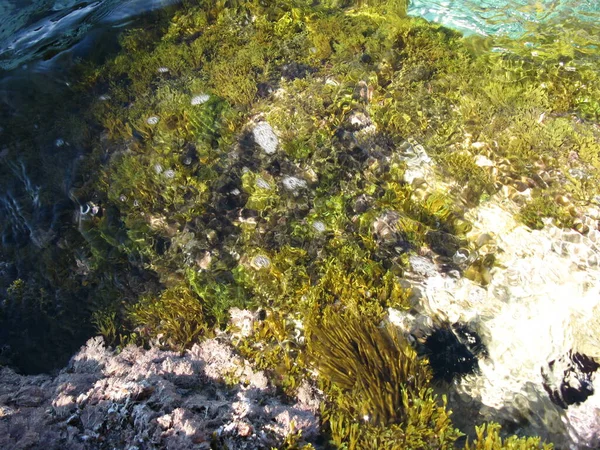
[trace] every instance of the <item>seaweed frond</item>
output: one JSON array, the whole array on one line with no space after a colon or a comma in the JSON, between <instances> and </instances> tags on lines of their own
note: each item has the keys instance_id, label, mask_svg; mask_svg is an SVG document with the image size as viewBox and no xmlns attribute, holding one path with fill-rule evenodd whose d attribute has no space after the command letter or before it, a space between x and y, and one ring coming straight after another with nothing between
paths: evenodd
<instances>
[{"instance_id":1,"label":"seaweed frond","mask_svg":"<svg viewBox=\"0 0 600 450\"><path fill-rule=\"evenodd\" d=\"M128 317L134 327L140 330L140 337L148 339L165 338L172 347L176 347L183 351L186 347L200 338L210 334L210 329L207 325L203 306L199 298L189 289L185 287L179 286L164 291L158 298L152 297L143 298L129 309Z\"/></svg>"},{"instance_id":2,"label":"seaweed frond","mask_svg":"<svg viewBox=\"0 0 600 450\"><path fill-rule=\"evenodd\" d=\"M475 428L477 437L471 446L467 440L464 450L537 450L541 449L545 450L549 450L554 448L552 444L543 443L539 437L523 437L511 436L505 439L500 436L500 425L496 423L490 422Z\"/></svg>"},{"instance_id":3,"label":"seaweed frond","mask_svg":"<svg viewBox=\"0 0 600 450\"><path fill-rule=\"evenodd\" d=\"M350 448L394 449L407 448L449 448L461 433L452 426L449 413L445 408L445 400L440 402L429 386L431 375L426 359L420 359L407 340L390 323L378 328L371 322L351 313L345 314L329 310L321 325L314 328L310 345L311 354L320 374L329 386L327 391L333 400L331 407L324 415L329 424L333 443L346 445Z\"/></svg>"}]
</instances>

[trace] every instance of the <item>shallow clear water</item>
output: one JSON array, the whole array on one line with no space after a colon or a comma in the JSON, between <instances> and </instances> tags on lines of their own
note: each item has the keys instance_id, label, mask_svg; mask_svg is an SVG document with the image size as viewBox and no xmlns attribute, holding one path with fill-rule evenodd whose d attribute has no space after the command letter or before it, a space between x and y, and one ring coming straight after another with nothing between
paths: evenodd
<instances>
[{"instance_id":1,"label":"shallow clear water","mask_svg":"<svg viewBox=\"0 0 600 450\"><path fill-rule=\"evenodd\" d=\"M411 0L409 7L409 15L418 16L447 26L462 31L466 34L520 36L524 33L535 30L538 24L553 22L558 23L569 21L575 19L592 23L600 20L600 3L594 0L434 0Z\"/></svg>"},{"instance_id":2,"label":"shallow clear water","mask_svg":"<svg viewBox=\"0 0 600 450\"><path fill-rule=\"evenodd\" d=\"M0 0L0 69L9 70L35 59L49 59L63 49L72 47L100 28L122 27L136 15L180 2L177 0L99 0L95 1L75 0ZM562 22L574 19L591 22L600 20L600 3L592 0L437 0L410 0L409 14L442 24L469 34L519 36L526 32L534 30L538 23Z\"/></svg>"},{"instance_id":3,"label":"shallow clear water","mask_svg":"<svg viewBox=\"0 0 600 450\"><path fill-rule=\"evenodd\" d=\"M189 109L182 109L204 127L211 127L216 121L210 113L212 95L191 85L180 91L162 82L176 76L174 68L157 59L146 65L155 73L139 90L161 99L148 110L144 109L142 129L127 133L127 143L112 146L117 140L91 120L85 123L69 119L102 102L110 108L132 108L142 101L138 95L118 100L118 95L107 96L107 86L96 86L88 98L80 99L76 90L71 89L71 80L64 69L73 58L65 57L75 53L84 55L91 42L99 42L98 33L116 34L130 23L133 17L149 10L171 4L175 0L127 1L106 0L87 3L60 1L17 4L13 1L1 0L0 65L8 71L0 74L0 119L9 118L24 129L18 131L0 122L0 293L7 298L6 316L0 318L17 330L0 327L0 365L2 361L2 342L18 343L21 354L29 353L28 360L6 353L5 360L18 363L30 372L46 370L58 362L46 349L54 351L59 343L60 358L72 354L73 346L95 331L91 329L89 308L98 311L126 295L133 298L155 280L154 275L143 271L135 251L127 254L130 236L140 236L125 233L125 226L136 232L134 223L125 221L134 217L138 207L147 199L153 203L160 189L173 189L187 166L195 165L198 148L190 139L183 148L168 147L169 158L181 149L181 160L161 158L143 160L140 165L132 159L111 168L116 170L124 167L131 172L149 170L152 175L146 179L117 174L106 182L118 186L106 196L85 177L107 162L112 155L155 149L137 146L145 139L141 133L159 133L167 122L166 110L177 102ZM586 318L593 317L598 306L598 248L591 244L600 241L596 223L586 245L570 245L574 236L583 241L579 233L564 234L557 228L534 234L512 222L514 211L503 210L500 206L481 208L472 221L476 227L470 239L479 242L482 236L490 239L490 257L499 252L499 263L494 270L494 278L487 289L465 278L458 280L437 274L419 285L427 303L424 312L435 317L448 317L451 322L467 322L478 326L489 354L488 360L481 365L482 376L467 380L456 389L456 399L463 395L482 404L482 411L491 410L490 419L499 416L505 406L521 395L528 401L523 408L557 412L552 417L540 419L539 428L546 427L566 437L567 431L555 420L562 406L546 395L547 385L562 389L563 381L559 376L547 383L544 376L554 377L553 363L574 353L597 357L598 342L588 340L587 334L579 335L574 331L598 328ZM156 260L172 258L172 267L201 268L210 268L212 251L220 260L226 249L233 257L214 270L215 286L229 294L226 275L235 281L231 267L244 269L244 264L256 271L276 267L276 259L261 253L237 252L238 243L231 247L224 237L219 243L219 231L235 229L231 222L250 223L254 216L243 216L249 203L241 191L245 183L253 190L249 167L241 167L242 179L236 179L236 165L231 176L224 176L216 181L210 212L201 214L191 209L184 228L177 229L166 221L182 209L149 209L140 223L149 224L144 233L156 240L148 245L148 252L156 253ZM515 37L535 33L541 23L559 24L576 18L578 24L595 24L599 9L590 2L554 1L526 2L456 2L434 3L415 0L409 13L473 34ZM282 196L300 217L313 208L311 222L293 222L301 229L311 224L310 238L318 242L335 225L333 216L319 212L319 200L312 206L302 198L310 185L302 176L316 183L319 178L318 172L299 173L285 155L280 157L262 173L273 178L256 178L256 187L269 191L281 175ZM256 168L266 161L263 156L277 158L278 137L267 121L252 127L253 139L265 155L254 155ZM414 145L418 161L414 168L408 160L404 181L411 184L435 173L433 166L428 172L423 169L432 159ZM357 113L349 120L353 125L371 129L355 136L365 141L364 147L379 145L366 115L362 120ZM380 229L381 241L391 234L393 215L386 213L372 225L374 229ZM574 439L597 442L581 436L596 424L572 420ZM268 230L278 237L264 241L270 246L292 228L283 227L288 220L286 215L281 227ZM92 160L98 165L81 169L94 143L102 156ZM202 203L203 197L190 190L191 196L182 200L184 205ZM480 150L488 147L488 142L465 142L463 146ZM459 250L447 254L455 262L470 255ZM83 130L68 129L88 126L90 135L107 135L98 139L87 139ZM583 268L582 253L589 260L594 258L594 269ZM203 176L195 167L188 178L195 182ZM365 102L370 100L366 83L359 93ZM31 326L28 311L44 319ZM222 65L229 70L232 66L232 56L228 54ZM578 70L576 66L567 65L564 69L566 76ZM247 243L238 245L243 251L256 244L248 238ZM569 40L565 46L570 51L581 41ZM536 346L529 344L531 330L537 334ZM537 45L532 53L544 52L545 41ZM198 41L210 42L210 35L195 35ZM189 108L190 103L193 108L206 108L206 116ZM519 414L508 410L506 420L510 421ZM561 51L554 66L563 67ZM199 184L189 184L197 191L208 188ZM537 125L543 126L545 111L537 120ZM212 150L213 142L197 140ZM430 236L444 236L450 234L437 231ZM580 30L572 22L564 28ZM300 51L312 50L311 41ZM49 336L58 336L60 343L52 342ZM487 97L478 98L478 103L488 103ZM536 388L529 391L529 382L536 382ZM377 257L390 255L385 248ZM241 143L239 159L245 159ZM444 34L435 29L429 36ZM202 278L189 278L199 285ZM218 47L222 47L221 39L214 39ZM11 84L11 80L20 80L22 84ZM398 246L393 252L407 251ZM534 403L539 398L543 398L544 404ZM483 244L476 248L483 255ZM517 40L519 49L525 40ZM431 90L421 98L430 98ZM482 163L494 165L494 161L488 160ZM583 410L582 415L596 417ZM448 251L438 246L440 254ZM503 90L496 95L504 98ZM576 299L565 303L564 298ZM534 417L530 422L537 427ZM53 328L59 324L65 329ZM337 182L343 178L336 174Z\"/></svg>"},{"instance_id":4,"label":"shallow clear water","mask_svg":"<svg viewBox=\"0 0 600 450\"><path fill-rule=\"evenodd\" d=\"M32 142L9 149L2 140L2 122L0 129L0 225L5 225L0 231L0 256L8 262L0 267L0 275L10 280L22 275L37 262L38 254L48 247L65 248L83 246L82 238L75 233L71 235L60 229L72 227L75 219L85 206L69 194L73 186L84 182L76 179L77 165L89 149L80 146L50 125L53 117L41 117L24 106L39 101L48 102L71 94L68 79L61 76L66 53L85 54L100 33L115 33L128 25L139 14L175 3L178 0L102 0L89 2L68 0L0 0L0 111L12 116L32 117L26 124L41 130ZM408 13L472 34L517 36L533 31L542 22L559 22L576 19L591 23L600 19L600 8L596 2L567 0L557 1L492 1L450 0L437 2L413 0ZM9 262L12 256L18 254L23 264ZM68 302L57 294L55 303ZM62 282L62 272L51 279ZM11 82L15 79L21 83L18 89ZM86 291L77 291L78 296L88 295ZM77 258L78 267L86 265ZM65 259L65 267L73 261ZM52 253L53 262L59 258ZM25 150L36 155L25 155ZM57 239L65 234L67 238Z\"/></svg>"}]
</instances>

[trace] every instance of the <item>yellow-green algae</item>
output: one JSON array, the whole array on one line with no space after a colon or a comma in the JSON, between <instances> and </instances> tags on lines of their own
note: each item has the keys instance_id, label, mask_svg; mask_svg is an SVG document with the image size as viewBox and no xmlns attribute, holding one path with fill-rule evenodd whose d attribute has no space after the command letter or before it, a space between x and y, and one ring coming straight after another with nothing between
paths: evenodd
<instances>
[{"instance_id":1,"label":"yellow-green algae","mask_svg":"<svg viewBox=\"0 0 600 450\"><path fill-rule=\"evenodd\" d=\"M83 225L97 267L113 259L156 272L165 290L150 292L133 305L113 304L95 315L100 330L115 340L146 342L161 335L163 343L180 349L226 323L227 309L237 305L267 311L255 334L238 342L239 351L276 375L284 392L293 393L303 378L310 377L316 361L327 400L322 417L332 445L337 448L453 448L461 433L452 426L450 413L431 389L428 366L394 330L378 327L388 307L407 308L409 294L400 285L408 254L432 246L440 255L464 244L469 225L461 218L464 210L503 188L513 196L528 190L533 198L521 197L521 217L529 226L540 227L544 216L570 227L582 207L599 203L593 186L598 186L600 93L596 52L591 45L594 29L549 29L525 45L523 41L466 40L456 32L406 16L403 2L306 2L289 0L266 6L260 2L188 2L177 12L158 41L149 41L147 30L132 30L122 39L123 52L102 67L86 70L87 84L110 99L95 102L92 113L106 132L94 151L98 161L107 160L95 184L76 192L84 200L98 194L104 214ZM403 180L407 164L395 149L409 141L424 145L450 183L425 192ZM479 427L476 441L465 448L541 448L539 438L499 438L497 425ZM252 128L263 119L273 127L280 141L275 155L264 154L252 141ZM353 143L353 113L364 113L374 128L367 145ZM398 214L392 241L373 232L373 222L391 210ZM494 258L476 261L467 275L486 283L482 273ZM307 186L291 192L281 182L288 175L305 181ZM206 103L191 104L195 95L208 95ZM362 371L366 374L356 383L351 375ZM368 208L355 206L362 195ZM485 157L489 165L478 164L478 157ZM250 210L251 220L239 218Z\"/></svg>"}]
</instances>

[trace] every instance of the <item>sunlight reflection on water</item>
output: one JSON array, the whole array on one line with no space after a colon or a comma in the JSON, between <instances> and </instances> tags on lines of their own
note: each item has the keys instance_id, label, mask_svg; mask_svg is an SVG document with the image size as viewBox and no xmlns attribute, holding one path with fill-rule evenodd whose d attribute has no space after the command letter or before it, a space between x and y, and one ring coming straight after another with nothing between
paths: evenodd
<instances>
[{"instance_id":1,"label":"sunlight reflection on water","mask_svg":"<svg viewBox=\"0 0 600 450\"><path fill-rule=\"evenodd\" d=\"M78 42L91 32L99 28L120 26L141 13L165 7L181 0L99 0L95 1L73 0L0 0L0 69L11 70L31 60L43 59ZM539 23L554 22L575 19L591 22L600 20L600 7L597 1L589 0L437 0L410 0L409 14L427 19L461 31L467 34L519 36Z\"/></svg>"},{"instance_id":2,"label":"sunlight reflection on water","mask_svg":"<svg viewBox=\"0 0 600 450\"><path fill-rule=\"evenodd\" d=\"M517 37L541 23L556 22L577 19L587 22L600 21L600 3L594 0L443 0L411 0L409 7L409 14L427 19L461 31L467 34L492 35L508 35L512 37Z\"/></svg>"},{"instance_id":3,"label":"sunlight reflection on water","mask_svg":"<svg viewBox=\"0 0 600 450\"><path fill-rule=\"evenodd\" d=\"M166 7L180 0L104 0L92 1L66 0L32 0L28 1L8 0L0 0L0 69L10 70L33 59L43 59L78 42L93 30L103 27L116 27L142 13Z\"/></svg>"}]
</instances>

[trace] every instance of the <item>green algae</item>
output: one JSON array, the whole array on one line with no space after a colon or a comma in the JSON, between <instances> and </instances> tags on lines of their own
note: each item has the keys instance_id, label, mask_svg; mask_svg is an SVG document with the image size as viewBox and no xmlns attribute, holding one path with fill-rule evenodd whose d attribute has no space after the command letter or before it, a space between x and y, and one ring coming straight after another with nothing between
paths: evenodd
<instances>
[{"instance_id":1,"label":"green algae","mask_svg":"<svg viewBox=\"0 0 600 450\"><path fill-rule=\"evenodd\" d=\"M541 178L538 172L568 167L574 150L587 170L596 166L597 136L585 123L577 123L569 114L594 118L594 104L579 92L577 104L566 100L573 94L550 54L541 64L511 47L502 52L478 54L475 43L465 42L459 34L418 20L405 18L400 9L356 5L347 12L297 3L266 9L255 3L222 5L209 9L189 7L176 15L161 41L154 46L140 45L132 35L123 42L129 56L119 56L95 76L99 83L127 79L126 90L115 83L110 102L95 111L113 141L128 145L128 151L113 156L100 182L109 202L118 206L127 234L124 252L141 258L142 265L158 273L167 290L153 301L142 300L125 319L144 326L149 336L165 335L174 346L185 346L217 325L224 325L226 311L234 302L220 301L207 317L211 297L196 293L187 305L178 304L185 296L171 296L192 283L196 290L219 274L230 284L219 298L238 292L239 303L270 311L251 337L241 338L237 349L262 369L273 371L283 391L291 394L310 373L305 353L314 336L326 343L323 326L347 310L373 324L383 320L387 307L406 308L408 295L399 285L410 252L426 246L448 258L463 244L470 225L462 218L466 205L476 204L502 187ZM340 374L358 360L346 354L343 365L325 375L332 406L323 414L334 445L340 448L405 448L432 445L451 448L460 433L452 427L448 411L429 388L426 361L418 361L406 343L400 344L388 336L372 348L403 349L381 366L386 375L353 392ZM524 202L521 215L527 224L538 227L542 216L552 217L567 225L564 209L550 206L548 199L566 190L575 202L592 202L592 179L550 179L534 186L532 203ZM393 151L408 138L425 146L449 180L451 192L425 192L403 180L407 163ZM264 154L252 139L252 128L263 119L274 128L279 140L276 155ZM377 383L389 383L387 370L398 367L392 360L408 365L393 385L405 386L409 378L423 385L395 392L392 400L371 397L388 392ZM374 235L373 224L391 210L395 213L392 233ZM466 274L487 283L477 275L493 266L493 257L475 261ZM326 364L338 336L327 346L314 345L315 359ZM347 337L359 340L381 332L356 326ZM291 175L307 185L290 191L281 180ZM354 141L352 134L374 124L363 142ZM211 97L207 103L193 106L190 99L199 93ZM477 164L477 155L488 157L495 170ZM361 112L368 120L353 126L352 115ZM366 210L356 206L361 196L368 199ZM372 424L360 420L364 414L374 417ZM168 67L168 76L156 71L160 67ZM244 209L255 213L242 220ZM577 75L593 77L589 70ZM181 162L188 155L192 165Z\"/></svg>"},{"instance_id":2,"label":"green algae","mask_svg":"<svg viewBox=\"0 0 600 450\"><path fill-rule=\"evenodd\" d=\"M324 417L331 422L332 440L339 446L346 441L349 448L389 448L392 443L395 448L431 447L442 448L452 445L460 433L452 428L449 416L444 407L438 405L429 385L431 377L426 360L419 359L411 345L390 325L384 328L377 328L370 322L361 317L335 311L325 318L320 328L315 331L311 347L320 375L332 385L332 396L336 405ZM346 436L341 428L346 428L349 422L358 423L362 421L365 426Z\"/></svg>"},{"instance_id":3,"label":"green algae","mask_svg":"<svg viewBox=\"0 0 600 450\"><path fill-rule=\"evenodd\" d=\"M556 219L557 225L567 228L571 228L573 225L573 218L564 207L557 203L555 198L542 194L535 198L521 209L520 214L520 218L525 224L533 229L541 229L545 226L541 218L548 218L548 217Z\"/></svg>"},{"instance_id":4,"label":"green algae","mask_svg":"<svg viewBox=\"0 0 600 450\"><path fill-rule=\"evenodd\" d=\"M159 298L143 298L129 311L128 316L132 323L146 339L156 339L164 336L164 344L183 349L187 346L203 337L211 335L206 319L202 302L188 290L181 288L171 288L163 292Z\"/></svg>"},{"instance_id":5,"label":"green algae","mask_svg":"<svg viewBox=\"0 0 600 450\"><path fill-rule=\"evenodd\" d=\"M501 449L520 450L549 449L553 448L551 445L540 442L540 438L530 437L518 437L514 436L504 439L500 436L500 425L493 423L488 423L476 428L476 438L472 444L466 443L465 450Z\"/></svg>"},{"instance_id":6,"label":"green algae","mask_svg":"<svg viewBox=\"0 0 600 450\"><path fill-rule=\"evenodd\" d=\"M112 345L157 342L180 350L226 326L229 309L234 306L266 311L266 318L256 324L255 333L236 342L238 351L271 374L285 394L292 395L318 361L327 402L322 419L335 448L452 448L461 433L453 427L444 400L433 394L427 363L394 330L377 328L388 308L409 309L409 293L401 286L409 255L430 248L447 263L459 247L468 246L465 211L508 185L512 194L530 189L531 199L522 200L521 221L536 229L547 216L568 227L573 225L573 208L596 204L600 147L597 127L599 83L593 53L577 52L568 40L593 40L586 31L565 35L551 31L524 47L521 41L464 40L459 33L404 16L404 2L280 2L267 8L259 2L220 2L189 3L155 30L131 30L122 38L122 52L100 68L86 68L82 86L106 97L92 104L89 119L105 130L90 159L100 165L100 173L75 192L80 199L94 201L103 212L80 226L92 272L145 270L160 282L99 301L92 321ZM397 150L423 145L449 184L438 187L406 182L407 160ZM479 429L475 448L538 448L539 440L500 439L495 424ZM276 154L266 154L254 141L251 130L263 120L273 127L279 140ZM463 274L485 285L495 258L488 255L473 262ZM287 189L285 176L306 182L302 188ZM21 282L10 290L10 298L25 297ZM207 95L205 102L192 104L197 95ZM364 374L357 385L348 374ZM555 203L556 195L565 195L569 202ZM477 164L480 155L491 164Z\"/></svg>"}]
</instances>

